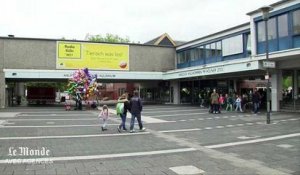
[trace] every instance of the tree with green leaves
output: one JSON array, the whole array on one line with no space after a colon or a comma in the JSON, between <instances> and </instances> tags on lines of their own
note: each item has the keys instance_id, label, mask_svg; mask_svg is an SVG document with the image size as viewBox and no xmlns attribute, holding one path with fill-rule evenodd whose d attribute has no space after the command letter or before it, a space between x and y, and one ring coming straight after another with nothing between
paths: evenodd
<instances>
[{"instance_id":1,"label":"tree with green leaves","mask_svg":"<svg viewBox=\"0 0 300 175\"><path fill-rule=\"evenodd\" d=\"M96 35L88 37L89 42L90 41L97 42L102 42L117 43L129 43L131 42L129 38L128 37L124 38L123 38L118 35L111 34L107 33L106 36L98 35Z\"/></svg>"}]
</instances>

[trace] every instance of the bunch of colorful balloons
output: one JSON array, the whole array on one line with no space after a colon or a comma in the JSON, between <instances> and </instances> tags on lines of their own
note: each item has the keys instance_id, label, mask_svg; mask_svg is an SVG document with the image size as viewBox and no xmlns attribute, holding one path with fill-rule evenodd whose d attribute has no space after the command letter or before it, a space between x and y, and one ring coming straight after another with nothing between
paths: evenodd
<instances>
[{"instance_id":1,"label":"bunch of colorful balloons","mask_svg":"<svg viewBox=\"0 0 300 175\"><path fill-rule=\"evenodd\" d=\"M89 72L88 68L83 68L85 69L79 69L74 72L72 78L69 79L68 87L67 92L68 90L69 95L73 97L73 99L82 100L87 100L91 97L95 95L95 93L97 90L97 76L96 74L92 75Z\"/></svg>"}]
</instances>

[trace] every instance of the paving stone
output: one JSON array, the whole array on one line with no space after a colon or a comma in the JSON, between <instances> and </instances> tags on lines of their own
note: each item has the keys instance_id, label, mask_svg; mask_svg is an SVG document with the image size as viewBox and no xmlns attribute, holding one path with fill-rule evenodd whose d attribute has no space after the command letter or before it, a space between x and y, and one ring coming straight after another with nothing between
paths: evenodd
<instances>
[{"instance_id":1,"label":"paving stone","mask_svg":"<svg viewBox=\"0 0 300 175\"><path fill-rule=\"evenodd\" d=\"M93 138L53 139L17 140L1 140L0 154L3 161L7 156L9 147L13 146L15 147L24 146L32 148L44 146L51 150L51 156L62 157L62 156L101 155L161 150L183 148L189 147L186 142L196 145L209 145L240 141L237 137L251 135L259 135L261 138L300 132L299 125L300 121L283 122L276 125L257 125L256 122L265 122L265 117L237 117L233 120L221 118L225 116L237 115L236 113L218 114L219 119L207 120L213 115L205 114L201 114L181 116L176 115L156 118L172 121L178 121L173 123L165 123L145 124L146 127L153 131L181 129L202 128L209 127L213 129L199 131L170 133L164 133L163 137L156 136L155 134L124 136L97 137ZM49 172L55 172L58 174L109 174L121 172L126 170L131 173L158 174L175 174L167 168L174 166L192 165L205 171L205 175L210 174L257 174L256 169L249 169L242 165L237 165L225 160L221 157L209 155L201 151L192 151L194 152L175 153L159 155L151 155L116 158L70 161L58 161L48 165L43 166L28 166L30 171L41 174ZM300 157L299 150L300 142L298 137L286 139L216 149L217 150L231 156L246 160L250 160L254 163L277 169L294 174L299 171L299 163ZM0 137L14 136L60 135L93 134L116 134L118 130L112 129L107 132L99 131L99 127L75 127L71 128L6 128L4 132L0 132ZM24 116L22 118L77 118L97 116L86 111L74 112L74 116L68 115L71 113L61 113L56 116L50 116L48 111L39 111L40 116ZM20 165L12 166L6 165L0 166L0 174L10 174L25 171L26 165ZM175 110L182 109L199 109L191 106L173 105L167 110L170 115L181 113ZM55 121L53 125L60 124L95 124L95 121L65 121L59 122ZM273 115L271 120L280 119L286 119L298 116L286 113ZM244 124L249 122L255 124L247 126L247 125L236 127L214 129L217 126ZM40 125L44 122L21 121L17 125L36 124ZM279 148L275 145L283 145L286 144L293 145L293 147L288 149ZM154 106L150 108L145 105L145 111L151 112L161 106ZM167 136L174 136L183 142L175 142ZM203 121L195 120L191 121L188 119L197 119L203 117ZM165 112L158 113L154 115L166 115ZM188 120L184 122L178 122L183 119ZM117 122L110 121L110 123L119 123ZM174 111L169 112L172 107ZM138 172L133 171L137 168Z\"/></svg>"},{"instance_id":2,"label":"paving stone","mask_svg":"<svg viewBox=\"0 0 300 175\"><path fill-rule=\"evenodd\" d=\"M132 175L132 174L129 170L125 169L123 170L119 170L109 171L109 174L112 175Z\"/></svg>"},{"instance_id":3,"label":"paving stone","mask_svg":"<svg viewBox=\"0 0 300 175\"><path fill-rule=\"evenodd\" d=\"M56 175L56 170L54 169L49 170L45 169L47 170L35 170L35 175Z\"/></svg>"}]
</instances>

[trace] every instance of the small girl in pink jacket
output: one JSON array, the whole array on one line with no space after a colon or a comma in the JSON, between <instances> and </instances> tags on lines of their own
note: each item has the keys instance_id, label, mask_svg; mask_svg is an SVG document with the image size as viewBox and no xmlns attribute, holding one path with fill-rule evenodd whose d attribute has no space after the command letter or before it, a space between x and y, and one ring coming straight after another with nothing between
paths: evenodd
<instances>
[{"instance_id":1,"label":"small girl in pink jacket","mask_svg":"<svg viewBox=\"0 0 300 175\"><path fill-rule=\"evenodd\" d=\"M102 131L107 130L106 125L107 125L107 121L109 117L109 113L107 105L103 105L102 109L99 115L98 114L98 118L103 120L103 123L101 129L102 127Z\"/></svg>"}]
</instances>

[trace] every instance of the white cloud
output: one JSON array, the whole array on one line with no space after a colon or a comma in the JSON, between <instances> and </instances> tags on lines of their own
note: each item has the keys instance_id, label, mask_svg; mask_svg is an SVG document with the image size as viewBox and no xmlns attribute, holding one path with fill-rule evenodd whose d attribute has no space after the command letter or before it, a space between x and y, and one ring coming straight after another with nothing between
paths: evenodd
<instances>
[{"instance_id":1,"label":"white cloud","mask_svg":"<svg viewBox=\"0 0 300 175\"><path fill-rule=\"evenodd\" d=\"M0 36L5 36L9 34L13 34L18 37L57 38L65 37L68 39L75 39L82 40L87 33L94 34L104 34L108 33L117 34L123 37L128 36L131 40L145 42L166 32L174 39L183 40L191 40L249 21L249 17L245 14L262 6L274 3L277 0L172 0L81 0L0 0L1 9L0 14Z\"/></svg>"}]
</instances>

